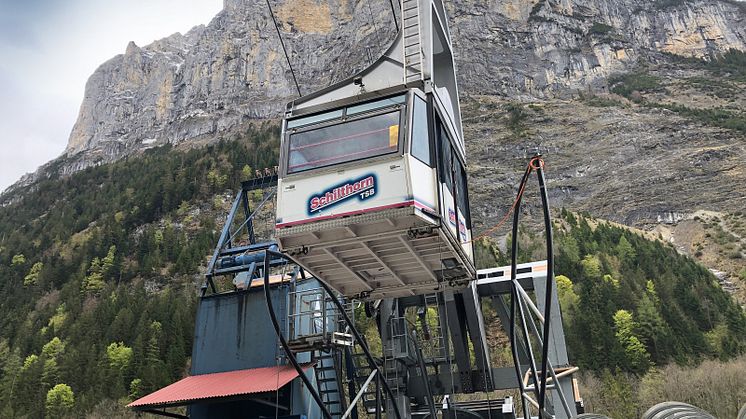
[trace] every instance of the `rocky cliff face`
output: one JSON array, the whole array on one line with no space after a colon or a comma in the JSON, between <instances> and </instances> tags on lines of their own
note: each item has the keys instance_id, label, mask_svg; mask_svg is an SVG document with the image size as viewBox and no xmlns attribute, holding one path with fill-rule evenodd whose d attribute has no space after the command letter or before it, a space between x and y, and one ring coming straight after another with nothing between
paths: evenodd
<instances>
[{"instance_id":1,"label":"rocky cliff face","mask_svg":"<svg viewBox=\"0 0 746 419\"><path fill-rule=\"evenodd\" d=\"M54 173L67 174L163 144L192 144L238 137L254 122L280 117L286 101L298 95L265 2L261 0L225 0L223 9L207 26L197 26L184 35L177 33L142 47L130 43L124 52L101 65L89 79L77 121L71 133L65 155L25 177L6 192L4 200L13 199L15 189ZM484 95L503 101L563 100L583 92L606 92L609 75L638 68L641 63L665 62L673 55L710 59L730 49L746 50L746 3L715 0L455 0L447 2L455 46L459 81L466 104L471 96ZM379 56L396 34L388 0L270 0L302 92L307 93L354 74Z\"/></svg>"},{"instance_id":2,"label":"rocky cliff face","mask_svg":"<svg viewBox=\"0 0 746 419\"><path fill-rule=\"evenodd\" d=\"M89 79L77 122L72 131L65 155L75 157L66 167L68 172L97 162L113 160L136 150L166 143L178 143L203 137L228 138L252 120L279 117L285 101L297 94L265 2L257 0L225 0L224 9L206 26L198 26L184 35L178 33L141 48L131 42L124 53L103 64ZM462 92L514 96L552 97L590 86L603 90L608 74L633 67L641 55L657 52L707 58L732 48L746 50L746 14L739 5L722 1L558 0L457 0L449 3ZM377 57L395 35L390 8L387 0L273 0L272 4L303 93L311 91L353 74Z\"/></svg>"},{"instance_id":3,"label":"rocky cliff face","mask_svg":"<svg viewBox=\"0 0 746 419\"><path fill-rule=\"evenodd\" d=\"M746 148L746 128L746 77L724 78L697 65L680 67L675 56L711 60L731 49L746 51L746 3L718 0L453 0L447 2L455 47L469 160L471 198L478 231L503 216L515 194L516 174L524 169L527 152L535 145L547 154L552 204L632 225L660 227L693 218L697 209L737 214L744 208L746 173L740 168ZM143 47L130 43L124 53L102 64L89 79L80 112L64 156L27 175L0 197L0 206L20 197L19 188L46 176L70 173L163 144L192 144L238 137L254 122L280 117L286 101L298 95L264 0L225 0L224 8L208 25L196 27L184 35L178 33ZM307 93L354 74L378 57L395 35L389 0L270 0L302 92ZM643 70L658 77L656 88L623 97L608 95L610 76ZM707 261L734 276L739 269ZM696 248L702 244L685 238Z\"/></svg>"},{"instance_id":4,"label":"rocky cliff face","mask_svg":"<svg viewBox=\"0 0 746 419\"><path fill-rule=\"evenodd\" d=\"M184 35L178 33L143 47L130 43L125 52L101 65L89 79L78 119L71 133L66 156L79 156L77 167L103 160L108 161L138 149L204 137L229 138L235 130L253 120L272 118L281 114L284 101L298 94L265 2L256 0L226 0L222 11L206 26L197 26ZM291 61L304 93L320 88L365 66L387 46L394 34L383 26L393 25L387 2L294 0L274 3L274 8ZM376 28L371 23L371 18L376 18Z\"/></svg>"},{"instance_id":5,"label":"rocky cliff face","mask_svg":"<svg viewBox=\"0 0 746 419\"><path fill-rule=\"evenodd\" d=\"M667 53L690 57L709 59L730 49L746 50L746 12L742 4L719 1L658 0L654 1L624 0L530 0L505 0L501 1L456 1L451 11L460 81L465 91L510 96L523 95L550 97L585 88L605 89L606 79L611 73L624 71L636 65L640 57Z\"/></svg>"}]
</instances>

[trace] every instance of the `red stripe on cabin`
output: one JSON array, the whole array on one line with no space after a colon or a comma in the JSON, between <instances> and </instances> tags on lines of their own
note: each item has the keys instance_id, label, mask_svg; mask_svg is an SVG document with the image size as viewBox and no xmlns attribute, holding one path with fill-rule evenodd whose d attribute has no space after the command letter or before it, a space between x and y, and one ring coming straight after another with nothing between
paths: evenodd
<instances>
[{"instance_id":1,"label":"red stripe on cabin","mask_svg":"<svg viewBox=\"0 0 746 419\"><path fill-rule=\"evenodd\" d=\"M276 224L276 228L282 228L331 219L356 215L377 211L388 209L414 206L420 209L425 209L435 213L435 210L415 200L411 200L403 202L353 211L339 214L318 217L286 223L280 223Z\"/></svg>"}]
</instances>

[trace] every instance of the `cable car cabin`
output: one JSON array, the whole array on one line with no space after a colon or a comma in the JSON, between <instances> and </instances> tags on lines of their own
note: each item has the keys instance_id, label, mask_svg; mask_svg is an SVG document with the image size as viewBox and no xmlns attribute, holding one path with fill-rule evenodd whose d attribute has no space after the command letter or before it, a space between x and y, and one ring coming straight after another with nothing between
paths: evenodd
<instances>
[{"instance_id":1,"label":"cable car cabin","mask_svg":"<svg viewBox=\"0 0 746 419\"><path fill-rule=\"evenodd\" d=\"M418 89L409 89L386 95L372 94L364 99L310 114L292 114L284 120L281 148L281 173L278 186L276 235L282 250L291 255L309 271L346 296L379 298L421 294L448 288L461 287L474 277L471 223L462 144L453 141L454 136L431 98Z\"/></svg>"},{"instance_id":2,"label":"cable car cabin","mask_svg":"<svg viewBox=\"0 0 746 419\"><path fill-rule=\"evenodd\" d=\"M465 168L465 154L454 62L445 9L441 0L403 0L399 33L386 52L366 69L349 79L297 99L288 105L283 122L277 208L276 237L282 250L309 271L345 296L376 299L423 294L445 289L462 287L475 277L471 239L471 225Z\"/></svg>"}]
</instances>

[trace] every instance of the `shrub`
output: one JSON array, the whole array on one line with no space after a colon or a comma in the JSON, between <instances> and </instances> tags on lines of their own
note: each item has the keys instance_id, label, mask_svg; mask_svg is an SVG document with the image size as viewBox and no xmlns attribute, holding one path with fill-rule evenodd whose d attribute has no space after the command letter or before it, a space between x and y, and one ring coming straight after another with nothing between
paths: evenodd
<instances>
[{"instance_id":1,"label":"shrub","mask_svg":"<svg viewBox=\"0 0 746 419\"><path fill-rule=\"evenodd\" d=\"M660 91L662 88L658 77L646 73L636 72L610 78L609 82L612 87L611 90L612 92L626 97L631 98L633 92L637 92L646 91L651 92Z\"/></svg>"},{"instance_id":2,"label":"shrub","mask_svg":"<svg viewBox=\"0 0 746 419\"><path fill-rule=\"evenodd\" d=\"M594 35L605 35L612 32L615 28L611 26L603 23L598 22L594 22L590 29L589 30L589 34Z\"/></svg>"},{"instance_id":3,"label":"shrub","mask_svg":"<svg viewBox=\"0 0 746 419\"><path fill-rule=\"evenodd\" d=\"M581 100L586 104L593 107L623 107L622 103L616 100L606 97L599 96L593 95L582 95Z\"/></svg>"}]
</instances>

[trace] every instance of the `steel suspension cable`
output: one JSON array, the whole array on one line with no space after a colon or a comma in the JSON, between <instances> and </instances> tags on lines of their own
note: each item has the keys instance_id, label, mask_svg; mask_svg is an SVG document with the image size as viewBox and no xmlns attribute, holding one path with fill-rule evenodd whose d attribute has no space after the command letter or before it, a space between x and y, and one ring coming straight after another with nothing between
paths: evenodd
<instances>
[{"instance_id":1,"label":"steel suspension cable","mask_svg":"<svg viewBox=\"0 0 746 419\"><path fill-rule=\"evenodd\" d=\"M367 3L369 14L375 33L375 37L376 49L380 48L379 34L376 22L372 12L372 8L369 0ZM367 50L371 63L373 62L373 58L370 53L370 49L368 47Z\"/></svg>"},{"instance_id":2,"label":"steel suspension cable","mask_svg":"<svg viewBox=\"0 0 746 419\"><path fill-rule=\"evenodd\" d=\"M543 169L543 162L539 158L538 165L533 167L536 170L540 188L540 192L543 208L546 240L547 266L545 297L545 306L543 335L542 356L542 377L539 402L539 407L540 411L544 408L546 397L547 373L548 359L550 319L552 298L552 290L554 279L553 248L552 226L548 203L548 197ZM559 381L554 384L559 387Z\"/></svg>"},{"instance_id":3,"label":"steel suspension cable","mask_svg":"<svg viewBox=\"0 0 746 419\"><path fill-rule=\"evenodd\" d=\"M389 3L390 5L393 18L397 33L399 31L399 27L395 10L393 3L393 0L389 0ZM401 9L401 4L400 7Z\"/></svg>"},{"instance_id":4,"label":"steel suspension cable","mask_svg":"<svg viewBox=\"0 0 746 419\"><path fill-rule=\"evenodd\" d=\"M298 83L288 54L278 25L269 0L265 0L275 27L278 37L286 59L288 65L296 88L300 97L302 94Z\"/></svg>"}]
</instances>

